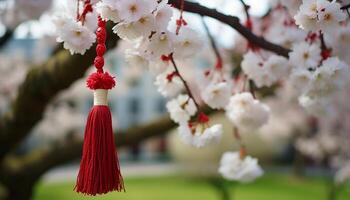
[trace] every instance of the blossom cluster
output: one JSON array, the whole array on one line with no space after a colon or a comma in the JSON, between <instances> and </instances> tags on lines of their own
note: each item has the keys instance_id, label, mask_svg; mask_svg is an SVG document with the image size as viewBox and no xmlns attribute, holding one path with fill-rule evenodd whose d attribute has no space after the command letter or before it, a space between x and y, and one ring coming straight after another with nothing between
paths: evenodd
<instances>
[{"instance_id":1,"label":"blossom cluster","mask_svg":"<svg viewBox=\"0 0 350 200\"><path fill-rule=\"evenodd\" d=\"M346 103L349 79L346 74L349 73L349 58L348 58L350 37L348 17L343 10L340 3L347 3L343 1L309 0L305 0L293 3L295 1L287 1L294 6L287 6L286 0L278 0L276 4L279 9L284 6L284 10L293 11L289 13L294 20L293 27L296 25L305 31L303 40L294 40L290 46L291 50L288 56L288 64L290 68L290 72L286 79L284 84L292 87L300 105L313 116L313 120L317 119L317 133L313 132L296 140L295 146L300 152L321 164L324 160L328 160L331 166L337 169L335 180L338 184L350 180L349 162L348 161L350 157L348 145L349 131L347 123L349 116L348 103Z\"/></svg>"},{"instance_id":2,"label":"blossom cluster","mask_svg":"<svg viewBox=\"0 0 350 200\"><path fill-rule=\"evenodd\" d=\"M335 57L329 57L322 60L320 47L315 44L300 43L294 46L290 54L290 62L293 67L289 80L291 84L295 87L300 94L299 103L309 111L310 113L315 115L327 112L324 108L327 108L333 95L346 84L346 73L349 69L348 64Z\"/></svg>"},{"instance_id":3,"label":"blossom cluster","mask_svg":"<svg viewBox=\"0 0 350 200\"><path fill-rule=\"evenodd\" d=\"M221 158L219 172L225 177L229 180L234 180L239 181L244 183L248 183L253 181L258 177L262 176L263 175L263 171L259 165L257 159L249 156L244 157L243 159L241 158L239 153L237 152L225 152Z\"/></svg>"},{"instance_id":4,"label":"blossom cluster","mask_svg":"<svg viewBox=\"0 0 350 200\"><path fill-rule=\"evenodd\" d=\"M341 11L341 5L335 1L321 0L303 0L302 4L299 9L298 13L295 16L295 23L299 26L307 31L321 31L330 34L341 25L338 23L344 21L346 18L346 14Z\"/></svg>"}]
</instances>

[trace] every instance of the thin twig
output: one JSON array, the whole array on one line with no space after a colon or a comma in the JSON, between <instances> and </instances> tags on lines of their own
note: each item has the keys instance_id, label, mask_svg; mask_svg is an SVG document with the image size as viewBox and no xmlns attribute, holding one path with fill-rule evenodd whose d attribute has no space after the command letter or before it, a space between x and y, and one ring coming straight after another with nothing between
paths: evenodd
<instances>
[{"instance_id":1,"label":"thin twig","mask_svg":"<svg viewBox=\"0 0 350 200\"><path fill-rule=\"evenodd\" d=\"M339 9L346 10L350 8L350 4L348 4L343 6Z\"/></svg>"},{"instance_id":2,"label":"thin twig","mask_svg":"<svg viewBox=\"0 0 350 200\"><path fill-rule=\"evenodd\" d=\"M233 134L235 139L237 140L240 147L240 158L243 159L246 155L246 148L244 144L238 129L235 125L233 128Z\"/></svg>"},{"instance_id":3,"label":"thin twig","mask_svg":"<svg viewBox=\"0 0 350 200\"><path fill-rule=\"evenodd\" d=\"M212 48L215 54L217 59L217 63L220 63L222 66L222 57L218 49L215 41L213 36L212 36L208 27L204 19L204 17L200 18L202 19L203 26L206 32L210 42Z\"/></svg>"},{"instance_id":4,"label":"thin twig","mask_svg":"<svg viewBox=\"0 0 350 200\"><path fill-rule=\"evenodd\" d=\"M77 0L76 7L77 5L76 12L76 20L79 21L80 15L80 10L79 12L80 7L79 9L80 5L80 0Z\"/></svg>"},{"instance_id":5,"label":"thin twig","mask_svg":"<svg viewBox=\"0 0 350 200\"><path fill-rule=\"evenodd\" d=\"M191 91L189 87L189 86L180 73L173 57L173 53L169 54L169 57L172 64L176 73L177 73L184 85L187 92L189 96L193 100L198 111L200 110L199 104L197 102L194 97L194 96Z\"/></svg>"},{"instance_id":6,"label":"thin twig","mask_svg":"<svg viewBox=\"0 0 350 200\"><path fill-rule=\"evenodd\" d=\"M239 0L243 6L245 13L247 22L249 19L250 21L250 17L249 10L250 6L245 3L244 0Z\"/></svg>"},{"instance_id":7,"label":"thin twig","mask_svg":"<svg viewBox=\"0 0 350 200\"><path fill-rule=\"evenodd\" d=\"M319 36L321 43L321 50L323 51L328 50L328 49L325 42L323 33L321 31L319 32Z\"/></svg>"}]
</instances>

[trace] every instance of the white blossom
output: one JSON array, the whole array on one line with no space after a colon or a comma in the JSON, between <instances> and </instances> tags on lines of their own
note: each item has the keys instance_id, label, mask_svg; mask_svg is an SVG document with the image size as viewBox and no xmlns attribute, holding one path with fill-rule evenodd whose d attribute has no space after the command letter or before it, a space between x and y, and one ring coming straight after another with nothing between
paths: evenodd
<instances>
[{"instance_id":1,"label":"white blossom","mask_svg":"<svg viewBox=\"0 0 350 200\"><path fill-rule=\"evenodd\" d=\"M243 72L247 75L249 79L253 80L257 87L261 87L266 86L270 87L279 80L287 75L289 71L289 65L286 59L280 56L274 55L270 56L266 61L259 55L250 50L248 53L243 56L243 60L241 64Z\"/></svg>"},{"instance_id":2,"label":"white blossom","mask_svg":"<svg viewBox=\"0 0 350 200\"><path fill-rule=\"evenodd\" d=\"M334 29L339 28L339 22L343 21L347 18L344 12L340 9L341 5L335 1L330 2L326 0L304 0L298 12L295 16L295 23L307 31L316 31L321 30L326 33L332 33Z\"/></svg>"},{"instance_id":3,"label":"white blossom","mask_svg":"<svg viewBox=\"0 0 350 200\"><path fill-rule=\"evenodd\" d=\"M239 152L225 152L222 156L220 163L219 172L225 179L232 180L244 183L248 183L253 181L257 178L263 175L263 171L261 167L259 166L258 161L257 159L249 156L245 156L244 158L241 158Z\"/></svg>"},{"instance_id":4,"label":"white blossom","mask_svg":"<svg viewBox=\"0 0 350 200\"><path fill-rule=\"evenodd\" d=\"M309 156L317 161L319 161L323 159L325 155L324 154L320 145L316 140L310 139L298 139L296 143L295 142L295 147L301 152L305 155Z\"/></svg>"},{"instance_id":5,"label":"white blossom","mask_svg":"<svg viewBox=\"0 0 350 200\"><path fill-rule=\"evenodd\" d=\"M313 76L307 88L307 90L306 94L311 97L328 96L335 92L345 84L344 77L349 66L335 57L331 57L321 63L323 64L318 68L316 70L313 74Z\"/></svg>"},{"instance_id":6,"label":"white blossom","mask_svg":"<svg viewBox=\"0 0 350 200\"><path fill-rule=\"evenodd\" d=\"M318 16L319 26L322 31L326 33L331 34L335 31L334 30L340 27L339 22L344 21L346 18L346 14L340 9L341 5L335 1L330 2L326 0L318 0Z\"/></svg>"},{"instance_id":7,"label":"white blossom","mask_svg":"<svg viewBox=\"0 0 350 200\"><path fill-rule=\"evenodd\" d=\"M130 65L135 66L139 66L144 67L148 66L149 62L136 50L138 49L126 49L125 52L125 56L126 62Z\"/></svg>"},{"instance_id":8,"label":"white blossom","mask_svg":"<svg viewBox=\"0 0 350 200\"><path fill-rule=\"evenodd\" d=\"M74 22L72 18L69 16L65 14L57 14L52 16L52 23L53 23L55 27L55 31L57 35L57 37L56 41L59 42L63 42L63 39L60 37L64 34L63 33L67 28L65 27L69 27L71 23L73 23Z\"/></svg>"},{"instance_id":9,"label":"white blossom","mask_svg":"<svg viewBox=\"0 0 350 200\"><path fill-rule=\"evenodd\" d=\"M81 24L80 22L68 21L69 19L65 20L63 20L58 23L62 27L57 27L61 29L58 33L59 34L57 40L59 41L63 41L64 43L64 48L68 49L72 55L73 54L76 53L83 54L92 46L95 41L96 37L96 35L90 30L86 27Z\"/></svg>"},{"instance_id":10,"label":"white blossom","mask_svg":"<svg viewBox=\"0 0 350 200\"><path fill-rule=\"evenodd\" d=\"M332 35L326 34L328 35L325 35L326 44L330 47L332 48L332 53L337 56L342 60L347 61L345 62L350 63L350 57L347 55L350 55L350 25L348 24L335 29L334 28Z\"/></svg>"},{"instance_id":11,"label":"white blossom","mask_svg":"<svg viewBox=\"0 0 350 200\"><path fill-rule=\"evenodd\" d=\"M157 10L155 13L156 24L157 30L161 32L166 31L169 23L173 14L173 10L171 6L168 3L167 5L167 1L164 0L158 5Z\"/></svg>"},{"instance_id":12,"label":"white blossom","mask_svg":"<svg viewBox=\"0 0 350 200\"><path fill-rule=\"evenodd\" d=\"M265 38L269 39L268 40L277 44L281 44L283 46L287 48L291 48L293 44L298 43L304 41L307 35L304 31L295 26L288 26L277 24L274 23L274 25L269 27L265 34Z\"/></svg>"},{"instance_id":13,"label":"white blossom","mask_svg":"<svg viewBox=\"0 0 350 200\"><path fill-rule=\"evenodd\" d=\"M335 57L330 57L322 62L322 65L315 70L312 74L311 78L302 90L303 95L299 97L299 103L311 114L317 115L329 113L332 109L331 100L334 94L340 89L344 87L347 82L346 74L348 73L349 67L347 64Z\"/></svg>"},{"instance_id":14,"label":"white blossom","mask_svg":"<svg viewBox=\"0 0 350 200\"><path fill-rule=\"evenodd\" d=\"M133 22L121 22L114 26L113 28L113 32L115 33L121 38L125 40L135 40L139 38L140 37L146 37L150 36L152 31L155 30L155 20L153 15L149 14L141 17L137 20Z\"/></svg>"},{"instance_id":15,"label":"white blossom","mask_svg":"<svg viewBox=\"0 0 350 200\"><path fill-rule=\"evenodd\" d=\"M350 162L347 163L340 168L336 173L335 178L335 182L339 184L342 184L347 182L350 181Z\"/></svg>"},{"instance_id":16,"label":"white blossom","mask_svg":"<svg viewBox=\"0 0 350 200\"><path fill-rule=\"evenodd\" d=\"M152 39L145 39L143 42L141 47L144 51L148 58L148 59L153 60L158 59L163 55L168 55L174 51L173 46L175 34L173 33L167 31L167 32L156 33L150 38Z\"/></svg>"},{"instance_id":17,"label":"white blossom","mask_svg":"<svg viewBox=\"0 0 350 200\"><path fill-rule=\"evenodd\" d=\"M269 81L271 76L267 72L263 67L264 61L261 57L252 51L247 52L243 57L243 61L241 62L241 66L243 71L248 77L249 79L253 80L255 84L259 87L261 87L265 85L271 85L272 83L273 82Z\"/></svg>"},{"instance_id":18,"label":"white blossom","mask_svg":"<svg viewBox=\"0 0 350 200\"><path fill-rule=\"evenodd\" d=\"M180 30L179 34L175 37L174 48L174 56L177 58L187 58L194 55L195 53L199 52L202 48L202 43L203 43L198 34L194 30L187 27L182 27Z\"/></svg>"},{"instance_id":19,"label":"white blossom","mask_svg":"<svg viewBox=\"0 0 350 200\"><path fill-rule=\"evenodd\" d=\"M313 98L309 96L305 95L303 95L298 98L298 100L300 105L310 114L316 116L324 115L331 112L332 110L331 104L329 99L324 97L319 97Z\"/></svg>"},{"instance_id":20,"label":"white blossom","mask_svg":"<svg viewBox=\"0 0 350 200\"><path fill-rule=\"evenodd\" d=\"M190 119L197 111L197 109L194 102L192 98L191 98L187 95L179 95L177 98L170 101L166 104L166 108L167 108L170 114L171 119L175 122L178 123L187 123Z\"/></svg>"},{"instance_id":21,"label":"white blossom","mask_svg":"<svg viewBox=\"0 0 350 200\"><path fill-rule=\"evenodd\" d=\"M225 108L229 101L229 99L231 95L231 88L228 82L224 81L220 82L217 82L219 83L213 82L211 83L204 88L201 94L202 97L206 104L215 109L218 109Z\"/></svg>"},{"instance_id":22,"label":"white blossom","mask_svg":"<svg viewBox=\"0 0 350 200\"><path fill-rule=\"evenodd\" d=\"M158 90L163 96L168 97L172 97L180 93L183 88L183 84L179 76L175 71L168 70L164 72L156 77L155 85L158 86Z\"/></svg>"},{"instance_id":23,"label":"white blossom","mask_svg":"<svg viewBox=\"0 0 350 200\"><path fill-rule=\"evenodd\" d=\"M157 59L159 60L153 60L149 62L149 68L150 72L157 75L158 74L162 73L168 69L169 67L169 65L170 61L165 61L161 59Z\"/></svg>"},{"instance_id":24,"label":"white blossom","mask_svg":"<svg viewBox=\"0 0 350 200\"><path fill-rule=\"evenodd\" d=\"M87 13L85 17L84 26L88 28L91 32L95 32L98 27L98 13L96 12L91 12Z\"/></svg>"},{"instance_id":25,"label":"white blossom","mask_svg":"<svg viewBox=\"0 0 350 200\"><path fill-rule=\"evenodd\" d=\"M310 69L314 69L317 67L321 60L321 50L319 45L315 44L311 44L311 45L305 42L300 43L296 44L292 47L292 51L289 54L289 60L291 64L292 65L301 68Z\"/></svg>"},{"instance_id":26,"label":"white blossom","mask_svg":"<svg viewBox=\"0 0 350 200\"><path fill-rule=\"evenodd\" d=\"M295 22L298 25L302 28L308 31L317 31L318 26L317 25L317 1L319 0L303 0L303 2L299 9L298 13L294 16Z\"/></svg>"},{"instance_id":27,"label":"white blossom","mask_svg":"<svg viewBox=\"0 0 350 200\"><path fill-rule=\"evenodd\" d=\"M188 123L184 123L179 125L178 132L180 137L184 143L198 148L205 147L205 146L218 143L221 139L223 130L222 129L222 125L220 124L216 124L209 127L207 124L200 123L192 125L186 124Z\"/></svg>"},{"instance_id":28,"label":"white blossom","mask_svg":"<svg viewBox=\"0 0 350 200\"><path fill-rule=\"evenodd\" d=\"M117 7L119 12L119 16L124 22L128 23L138 21L140 18L149 14L156 9L157 3L155 0L119 0L117 3Z\"/></svg>"},{"instance_id":29,"label":"white blossom","mask_svg":"<svg viewBox=\"0 0 350 200\"><path fill-rule=\"evenodd\" d=\"M100 15L103 20L110 20L116 23L120 22L121 20L119 16L118 6L117 8L118 1L114 0L102 0L101 2L97 3L96 7L97 11Z\"/></svg>"},{"instance_id":30,"label":"white blossom","mask_svg":"<svg viewBox=\"0 0 350 200\"><path fill-rule=\"evenodd\" d=\"M247 92L243 93L236 94L230 98L230 102L226 108L226 116L230 119L232 123L240 129L248 131L260 128L262 125L266 124L269 118L269 114L270 110L268 106L264 104L253 98L252 94Z\"/></svg>"},{"instance_id":31,"label":"white blossom","mask_svg":"<svg viewBox=\"0 0 350 200\"><path fill-rule=\"evenodd\" d=\"M301 94L305 89L306 87L309 83L312 78L312 72L306 69L302 68L294 68L291 73L290 78L289 76L289 81L293 87L299 91Z\"/></svg>"},{"instance_id":32,"label":"white blossom","mask_svg":"<svg viewBox=\"0 0 350 200\"><path fill-rule=\"evenodd\" d=\"M271 74L274 79L274 83L275 82L288 76L290 68L287 59L281 56L275 55L271 55L268 59L264 64L263 68L264 68L269 72L267 73Z\"/></svg>"}]
</instances>

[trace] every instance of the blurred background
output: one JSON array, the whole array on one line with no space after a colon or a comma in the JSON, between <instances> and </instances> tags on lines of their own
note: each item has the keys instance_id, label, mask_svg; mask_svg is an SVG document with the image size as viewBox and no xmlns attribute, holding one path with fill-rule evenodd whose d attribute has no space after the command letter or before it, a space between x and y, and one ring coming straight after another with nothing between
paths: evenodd
<instances>
[{"instance_id":1,"label":"blurred background","mask_svg":"<svg viewBox=\"0 0 350 200\"><path fill-rule=\"evenodd\" d=\"M305 114L303 110L289 98L288 90L276 90L273 97L268 96L262 100L272 107L272 116L268 124L256 133L247 133L242 136L250 155L257 157L265 171L265 175L252 184L240 184L223 180L217 172L218 164L223 152L237 149L237 144L232 135L232 126L220 111L212 114L213 121L223 123L224 127L224 137L221 143L201 149L195 149L182 143L176 134L176 127L170 120L165 108L166 99L161 96L154 85L154 78L145 66L135 66L125 63L124 50L129 47L127 43L119 41L117 46L109 51L106 60L106 68L117 78L117 86L110 94L109 104L113 114L113 124L117 139L121 138L118 150L122 172L125 178L127 193L112 193L95 199L155 200L172 199L246 200L350 200L350 186L346 181L350 176L350 165L335 182L337 171L332 167L338 158L336 149L340 145L350 146L350 136L335 138L327 134L319 134L320 130L319 121ZM0 130L11 134L10 128L19 132L29 131L16 147L4 155L0 170L0 199L30 199L41 200L84 199L91 198L76 194L73 190L80 160L81 144L86 117L93 101L92 92L85 87L85 75L69 83L62 82L63 87L44 87L55 81L35 76L37 69L47 67L46 73L50 73L50 62L53 68L62 64L73 65L90 58L82 56L71 56L55 41L54 30L51 20L52 14L59 12L72 1L52 0L0 0L0 114L1 118L0 127L11 117L12 110L20 110L19 119L34 115L37 119L35 123L29 119L20 122L19 127L11 126ZM238 67L241 59L241 51L244 41L234 30L223 24L209 18L205 18L225 58L225 68ZM179 64L189 82L196 82L197 78L194 74L215 64L215 57L208 46L197 57ZM239 1L225 0L197 0L204 6L215 8L224 13L244 18L243 8ZM250 12L253 17L260 18L268 12L271 4L268 0L246 1L251 7ZM207 39L199 16L186 13L185 17L191 26L195 28ZM39 108L35 111L42 114L25 112L25 108L39 106L36 104L45 104L45 110ZM0 144L1 152L5 152L7 141L13 141L4 139ZM346 123L350 115L349 110L345 110L342 123ZM48 90L42 94L35 92L35 88L43 88ZM86 73L78 72L82 75L94 70L90 68ZM10 197L9 194L24 194ZM199 89L193 84L194 91ZM27 86L21 86L24 80ZM41 94L45 100L41 101Z\"/></svg>"}]
</instances>

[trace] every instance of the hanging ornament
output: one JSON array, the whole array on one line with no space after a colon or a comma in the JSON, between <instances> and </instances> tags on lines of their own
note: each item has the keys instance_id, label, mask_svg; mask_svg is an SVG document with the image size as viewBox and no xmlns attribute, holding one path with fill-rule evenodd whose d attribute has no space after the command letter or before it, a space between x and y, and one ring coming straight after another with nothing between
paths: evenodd
<instances>
[{"instance_id":1,"label":"hanging ornament","mask_svg":"<svg viewBox=\"0 0 350 200\"><path fill-rule=\"evenodd\" d=\"M82 156L79 173L77 179L76 185L74 189L76 192L88 195L104 194L111 191L125 191L123 180L119 165L118 156L116 151L112 126L112 121L110 109L109 110L107 99L108 90L112 89L115 85L115 79L108 72L104 72L103 68L104 64L104 60L103 56L106 51L105 40L106 42L106 36L105 23L99 15L98 22L98 28L96 32L97 39L96 56L94 62L97 72L91 74L87 80L87 87L94 91L94 105L91 110L88 117L85 132Z\"/></svg>"}]
</instances>

